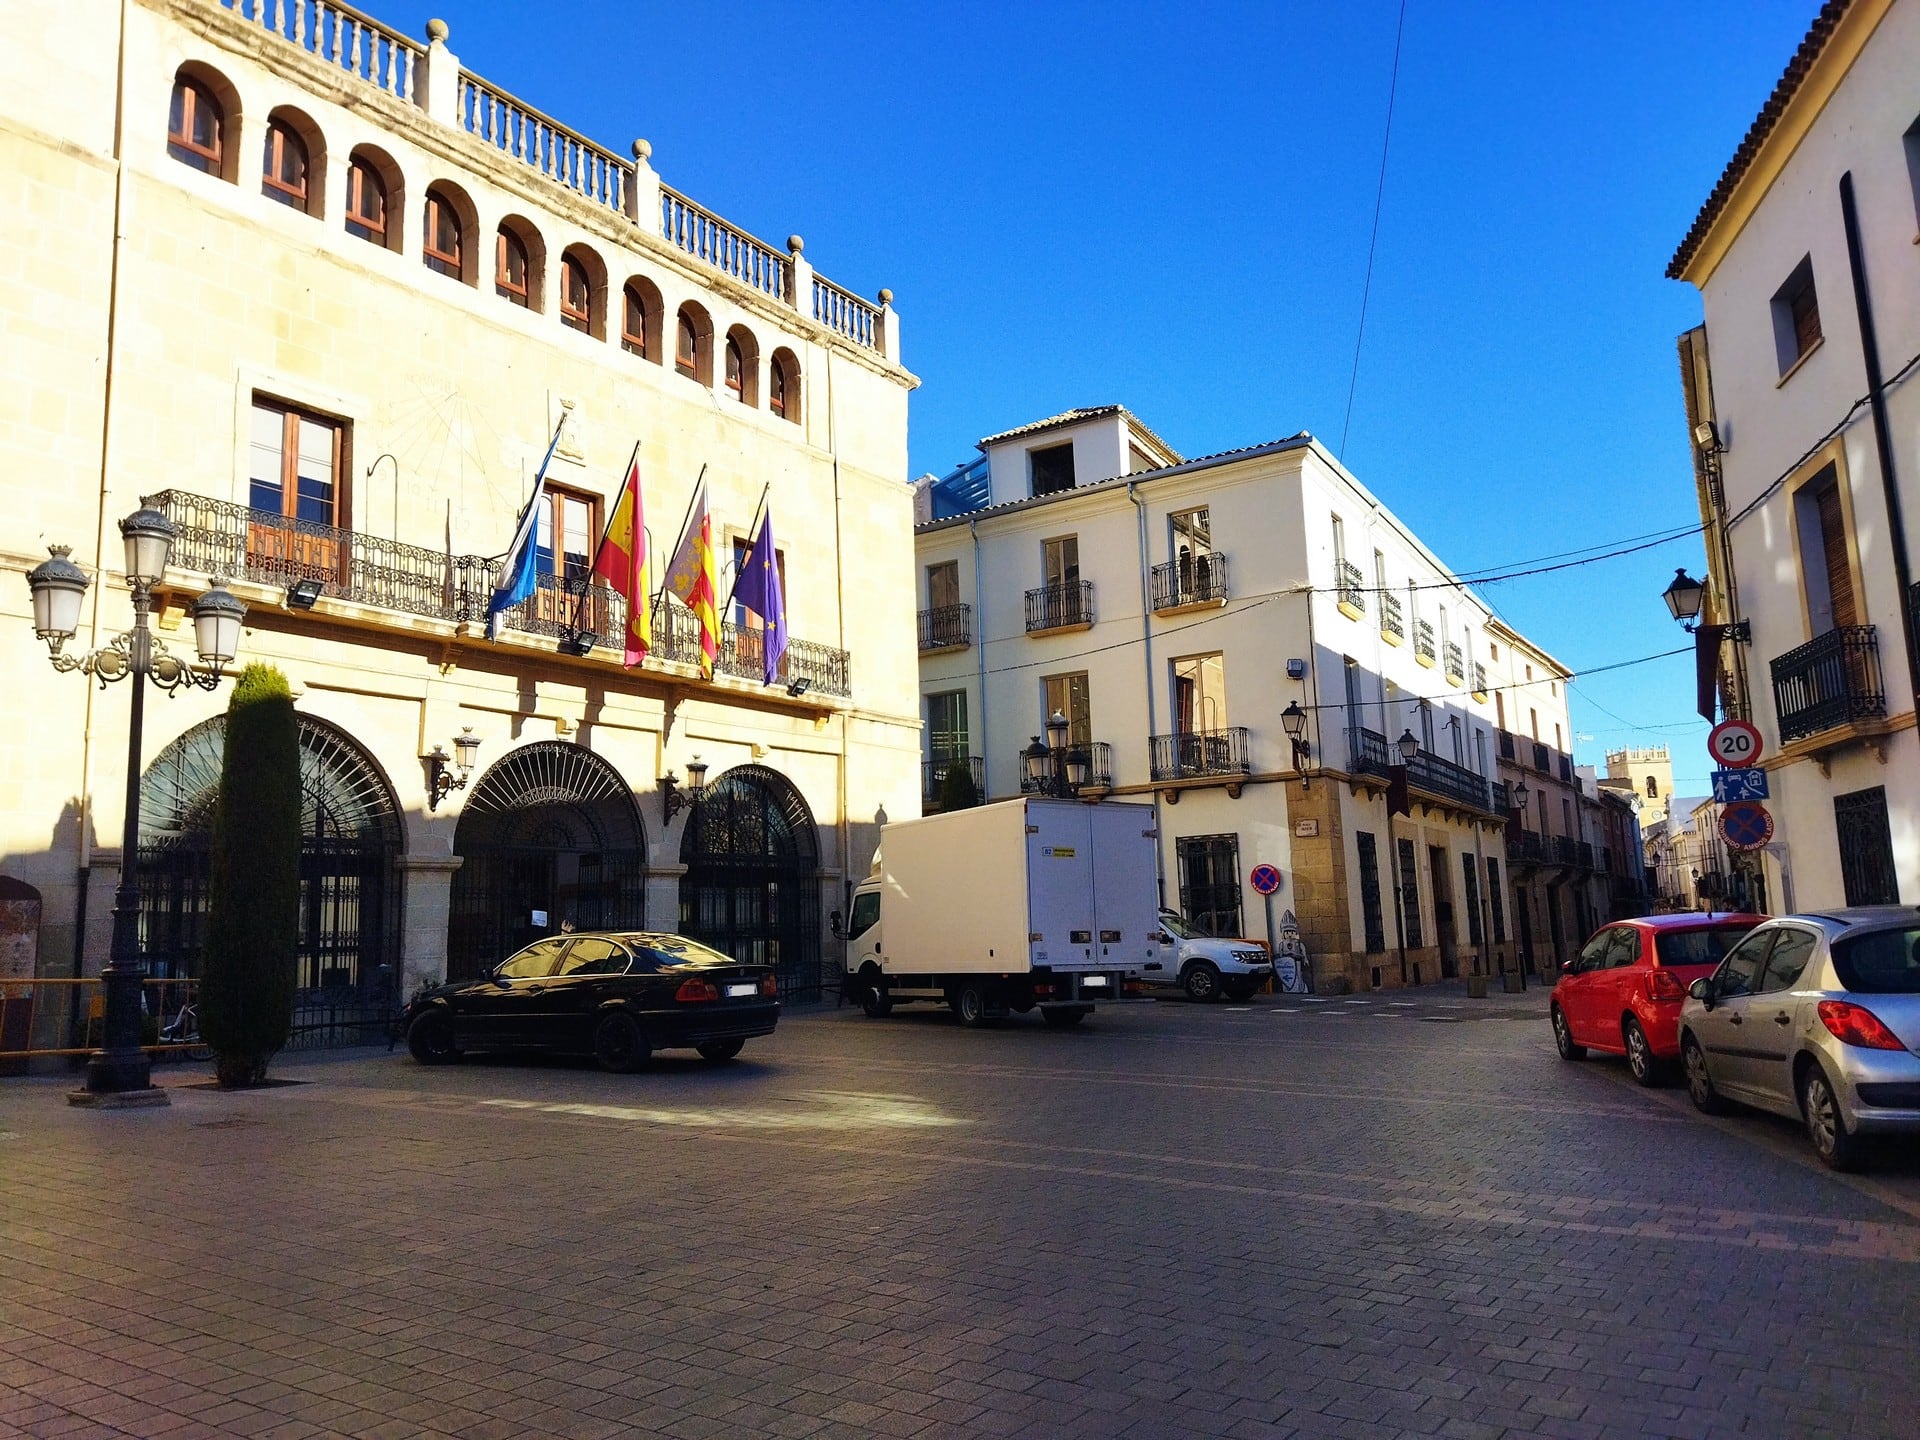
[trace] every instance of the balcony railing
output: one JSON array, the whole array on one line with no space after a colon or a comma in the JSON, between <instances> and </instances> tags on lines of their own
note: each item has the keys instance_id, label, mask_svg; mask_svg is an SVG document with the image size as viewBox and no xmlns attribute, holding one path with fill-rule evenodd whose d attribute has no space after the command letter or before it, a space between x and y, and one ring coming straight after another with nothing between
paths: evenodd
<instances>
[{"instance_id":1,"label":"balcony railing","mask_svg":"<svg viewBox=\"0 0 1920 1440\"><path fill-rule=\"evenodd\" d=\"M1507 850L1510 862L1538 864L1547 861L1549 849L1546 838L1537 832L1526 830L1521 830L1516 833L1510 833L1507 840Z\"/></svg>"},{"instance_id":2,"label":"balcony railing","mask_svg":"<svg viewBox=\"0 0 1920 1440\"><path fill-rule=\"evenodd\" d=\"M1093 586L1091 581L1078 580L1038 587L1025 592L1025 629L1030 632L1072 627L1089 627L1094 623Z\"/></svg>"},{"instance_id":3,"label":"balcony railing","mask_svg":"<svg viewBox=\"0 0 1920 1440\"><path fill-rule=\"evenodd\" d=\"M985 798L983 756L955 756L922 760L923 780L922 794L924 802L937 803L942 799L946 777L950 770L964 766L970 775L976 797Z\"/></svg>"},{"instance_id":4,"label":"balcony railing","mask_svg":"<svg viewBox=\"0 0 1920 1440\"><path fill-rule=\"evenodd\" d=\"M425 52L421 46L349 6L330 0L214 0L237 17L250 20L323 61L336 65L355 77L407 102L416 100L416 76Z\"/></svg>"},{"instance_id":5,"label":"balcony railing","mask_svg":"<svg viewBox=\"0 0 1920 1440\"><path fill-rule=\"evenodd\" d=\"M1106 742L1089 742L1080 746L1068 745L1069 754L1076 749L1084 751L1088 761L1088 773L1082 788L1111 789L1114 783L1113 752L1111 744ZM1046 789L1046 781L1036 782L1027 778L1024 749L1017 761L1021 793L1038 793Z\"/></svg>"},{"instance_id":6,"label":"balcony railing","mask_svg":"<svg viewBox=\"0 0 1920 1440\"><path fill-rule=\"evenodd\" d=\"M1875 626L1838 627L1773 660L1770 667L1782 743L1867 718L1883 717L1887 710L1879 662Z\"/></svg>"},{"instance_id":7,"label":"balcony railing","mask_svg":"<svg viewBox=\"0 0 1920 1440\"><path fill-rule=\"evenodd\" d=\"M1182 731L1150 737L1152 780L1159 781L1251 773L1250 732L1247 727L1230 727L1225 729L1204 731Z\"/></svg>"},{"instance_id":8,"label":"balcony railing","mask_svg":"<svg viewBox=\"0 0 1920 1440\"><path fill-rule=\"evenodd\" d=\"M1500 758L1510 760L1516 759L1515 737L1509 730L1501 729L1498 733L1498 745Z\"/></svg>"},{"instance_id":9,"label":"balcony railing","mask_svg":"<svg viewBox=\"0 0 1920 1440\"><path fill-rule=\"evenodd\" d=\"M1366 605L1365 580L1357 566L1343 558L1336 561L1336 575L1337 595L1339 602L1354 610L1364 612Z\"/></svg>"},{"instance_id":10,"label":"balcony railing","mask_svg":"<svg viewBox=\"0 0 1920 1440\"><path fill-rule=\"evenodd\" d=\"M1484 665L1476 661L1473 665L1472 693L1483 699L1488 692L1487 676Z\"/></svg>"},{"instance_id":11,"label":"balcony railing","mask_svg":"<svg viewBox=\"0 0 1920 1440\"><path fill-rule=\"evenodd\" d=\"M154 502L177 527L171 561L182 569L280 587L302 578L321 581L324 595L379 609L453 623L483 620L499 575L496 559L432 550L179 491L165 491ZM542 575L532 598L504 613L506 629L563 639L592 636L603 644L616 645L626 622L626 601L598 581ZM812 690L839 697L850 696L850 663L847 651L791 637L776 676L787 685L804 678ZM662 596L654 601L652 661L699 664L699 622L684 607ZM763 682L764 631L727 622L722 625L715 673Z\"/></svg>"},{"instance_id":12,"label":"balcony railing","mask_svg":"<svg viewBox=\"0 0 1920 1440\"><path fill-rule=\"evenodd\" d=\"M1535 741L1532 745L1532 752L1533 768L1543 773L1551 773L1551 752L1548 746L1541 742Z\"/></svg>"},{"instance_id":13,"label":"balcony railing","mask_svg":"<svg viewBox=\"0 0 1920 1440\"><path fill-rule=\"evenodd\" d=\"M1432 663L1436 661L1435 634L1433 624L1425 620L1416 620L1414 624L1414 645L1416 656Z\"/></svg>"},{"instance_id":14,"label":"balcony railing","mask_svg":"<svg viewBox=\"0 0 1920 1440\"><path fill-rule=\"evenodd\" d=\"M1445 646L1445 675L1456 683L1464 683L1466 676L1465 662L1462 648L1458 643L1450 642Z\"/></svg>"},{"instance_id":15,"label":"balcony railing","mask_svg":"<svg viewBox=\"0 0 1920 1440\"><path fill-rule=\"evenodd\" d=\"M1421 749L1407 767L1409 786L1437 798L1464 804L1486 813L1493 814L1491 787L1487 780L1467 769ZM1400 762L1398 747L1391 746L1384 735L1356 726L1349 731L1349 760L1352 771L1387 777Z\"/></svg>"},{"instance_id":16,"label":"balcony railing","mask_svg":"<svg viewBox=\"0 0 1920 1440\"><path fill-rule=\"evenodd\" d=\"M1380 630L1383 635L1404 639L1405 633L1402 602L1396 594L1384 590L1380 595Z\"/></svg>"},{"instance_id":17,"label":"balcony railing","mask_svg":"<svg viewBox=\"0 0 1920 1440\"><path fill-rule=\"evenodd\" d=\"M1496 813L1508 813L1513 808L1510 789L1507 783L1503 781L1492 782L1491 788L1493 808Z\"/></svg>"},{"instance_id":18,"label":"balcony railing","mask_svg":"<svg viewBox=\"0 0 1920 1440\"><path fill-rule=\"evenodd\" d=\"M918 611L918 647L921 652L966 648L972 644L971 605L961 604L934 607Z\"/></svg>"},{"instance_id":19,"label":"balcony railing","mask_svg":"<svg viewBox=\"0 0 1920 1440\"><path fill-rule=\"evenodd\" d=\"M733 226L678 192L661 186L661 236L695 258L778 301L792 303L792 268L789 258L753 236Z\"/></svg>"},{"instance_id":20,"label":"balcony railing","mask_svg":"<svg viewBox=\"0 0 1920 1440\"><path fill-rule=\"evenodd\" d=\"M578 133L473 74L461 73L457 88L457 126L468 134L605 209L625 216L633 182L633 166Z\"/></svg>"},{"instance_id":21,"label":"balcony railing","mask_svg":"<svg viewBox=\"0 0 1920 1440\"><path fill-rule=\"evenodd\" d=\"M1152 608L1157 612L1192 605L1225 601L1229 594L1228 557L1218 554L1184 555L1178 559L1153 567L1151 571L1150 590Z\"/></svg>"}]
</instances>

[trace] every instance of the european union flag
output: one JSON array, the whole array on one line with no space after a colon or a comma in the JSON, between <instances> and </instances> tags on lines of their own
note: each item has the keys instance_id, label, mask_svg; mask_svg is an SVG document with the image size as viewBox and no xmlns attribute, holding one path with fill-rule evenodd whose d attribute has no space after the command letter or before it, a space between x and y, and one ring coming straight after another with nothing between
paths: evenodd
<instances>
[{"instance_id":1,"label":"european union flag","mask_svg":"<svg viewBox=\"0 0 1920 1440\"><path fill-rule=\"evenodd\" d=\"M770 684L776 680L788 643L782 581L769 504L763 513L762 522L743 560L735 591L735 599L756 613L763 622L763 681Z\"/></svg>"}]
</instances>

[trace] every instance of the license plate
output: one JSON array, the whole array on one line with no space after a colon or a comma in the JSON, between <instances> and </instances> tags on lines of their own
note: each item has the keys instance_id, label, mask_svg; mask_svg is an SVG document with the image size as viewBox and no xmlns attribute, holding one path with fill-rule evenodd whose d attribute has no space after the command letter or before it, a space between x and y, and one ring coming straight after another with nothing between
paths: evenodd
<instances>
[{"instance_id":1,"label":"license plate","mask_svg":"<svg viewBox=\"0 0 1920 1440\"><path fill-rule=\"evenodd\" d=\"M1082 979L1082 988L1103 988L1107 986L1108 982L1105 976L1090 976Z\"/></svg>"},{"instance_id":2,"label":"license plate","mask_svg":"<svg viewBox=\"0 0 1920 1440\"><path fill-rule=\"evenodd\" d=\"M750 982L729 984L725 988L725 995L729 998L735 998L751 996L757 994L759 986Z\"/></svg>"}]
</instances>

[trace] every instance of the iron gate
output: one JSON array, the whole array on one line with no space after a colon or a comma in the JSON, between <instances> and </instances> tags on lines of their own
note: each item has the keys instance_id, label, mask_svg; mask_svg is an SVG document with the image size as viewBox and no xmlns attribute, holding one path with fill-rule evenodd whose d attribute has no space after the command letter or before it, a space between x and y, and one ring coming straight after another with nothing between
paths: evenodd
<instances>
[{"instance_id":1,"label":"iron gate","mask_svg":"<svg viewBox=\"0 0 1920 1440\"><path fill-rule=\"evenodd\" d=\"M1884 786L1834 797L1837 839L1846 905L1898 904L1899 895Z\"/></svg>"}]
</instances>

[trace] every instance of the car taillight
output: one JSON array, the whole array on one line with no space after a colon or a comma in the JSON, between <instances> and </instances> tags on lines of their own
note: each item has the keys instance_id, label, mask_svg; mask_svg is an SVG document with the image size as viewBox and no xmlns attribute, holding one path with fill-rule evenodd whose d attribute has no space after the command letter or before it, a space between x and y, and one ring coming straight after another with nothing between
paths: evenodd
<instances>
[{"instance_id":1,"label":"car taillight","mask_svg":"<svg viewBox=\"0 0 1920 1440\"><path fill-rule=\"evenodd\" d=\"M720 992L714 984L708 981L696 978L690 978L682 982L675 995L676 1001L683 1003L692 1003L718 1000Z\"/></svg>"},{"instance_id":2,"label":"car taillight","mask_svg":"<svg viewBox=\"0 0 1920 1440\"><path fill-rule=\"evenodd\" d=\"M777 996L778 990L777 977L771 973L761 978L759 989L761 995L771 997Z\"/></svg>"},{"instance_id":3,"label":"car taillight","mask_svg":"<svg viewBox=\"0 0 1920 1440\"><path fill-rule=\"evenodd\" d=\"M1650 984L1650 994L1654 1000L1673 1000L1685 998L1686 988L1677 976L1666 970L1656 969L1651 973Z\"/></svg>"},{"instance_id":4,"label":"car taillight","mask_svg":"<svg viewBox=\"0 0 1920 1440\"><path fill-rule=\"evenodd\" d=\"M1032 991L1036 997L1051 997L1055 992L1056 987L1049 983L1042 982L1033 984Z\"/></svg>"},{"instance_id":5,"label":"car taillight","mask_svg":"<svg viewBox=\"0 0 1920 1440\"><path fill-rule=\"evenodd\" d=\"M1817 1007L1818 1016L1829 1032L1845 1044L1881 1050L1900 1050L1906 1048L1896 1035L1871 1011L1864 1007L1841 1001L1821 1001Z\"/></svg>"}]
</instances>

